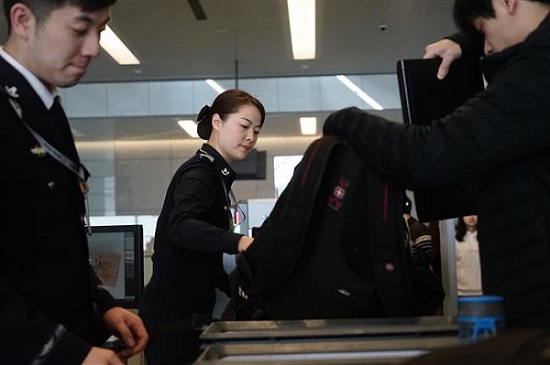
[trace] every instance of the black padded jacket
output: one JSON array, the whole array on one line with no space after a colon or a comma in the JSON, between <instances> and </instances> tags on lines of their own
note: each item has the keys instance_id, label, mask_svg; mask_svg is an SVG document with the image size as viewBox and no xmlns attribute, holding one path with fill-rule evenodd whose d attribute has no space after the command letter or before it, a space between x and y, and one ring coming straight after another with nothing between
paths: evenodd
<instances>
[{"instance_id":1,"label":"black padded jacket","mask_svg":"<svg viewBox=\"0 0 550 365\"><path fill-rule=\"evenodd\" d=\"M343 109L329 116L324 126L324 133L342 135L356 147L369 166L379 173L399 181L410 187L430 187L459 182L471 178L482 177L479 198L479 235L484 293L504 295L506 319L510 326L536 325L550 326L550 19L546 18L522 43L485 57L482 61L482 69L489 83L488 87L445 118L433 121L430 127L413 126L394 123L354 108Z\"/></svg>"}]
</instances>

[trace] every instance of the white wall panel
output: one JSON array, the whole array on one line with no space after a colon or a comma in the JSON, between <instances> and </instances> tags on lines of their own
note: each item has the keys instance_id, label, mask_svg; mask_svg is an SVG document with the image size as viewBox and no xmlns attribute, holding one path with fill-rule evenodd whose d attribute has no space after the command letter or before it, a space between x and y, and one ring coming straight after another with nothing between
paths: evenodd
<instances>
[{"instance_id":1,"label":"white wall panel","mask_svg":"<svg viewBox=\"0 0 550 365\"><path fill-rule=\"evenodd\" d=\"M83 84L67 89L60 90L68 116L72 118L93 118L112 117L186 115L195 116L204 105L210 105L217 95L216 91L203 80L138 82L98 84ZM367 104L337 80L335 76L311 76L309 77L279 78L245 79L239 80L239 88L246 90L261 100L268 113L286 112L331 111L350 106L356 106L363 109L371 109ZM396 74L386 75L349 75L348 78L386 109L400 109L400 101ZM216 80L225 90L235 87L235 80Z\"/></svg>"},{"instance_id":2,"label":"white wall panel","mask_svg":"<svg viewBox=\"0 0 550 365\"><path fill-rule=\"evenodd\" d=\"M72 117L86 117L107 116L107 84L81 84L68 89L63 89L64 93L60 95L62 99L62 104L67 114Z\"/></svg>"},{"instance_id":3,"label":"white wall panel","mask_svg":"<svg viewBox=\"0 0 550 365\"><path fill-rule=\"evenodd\" d=\"M361 82L359 85L361 89L371 96L375 100L379 103L386 109L400 109L401 107L397 76L392 74L393 75L365 75L361 76Z\"/></svg>"},{"instance_id":4,"label":"white wall panel","mask_svg":"<svg viewBox=\"0 0 550 365\"><path fill-rule=\"evenodd\" d=\"M142 214L158 214L162 206L165 194L172 172L169 160L121 160L116 162L116 202L118 215L132 214L137 211L142 212Z\"/></svg>"},{"instance_id":5,"label":"white wall panel","mask_svg":"<svg viewBox=\"0 0 550 365\"><path fill-rule=\"evenodd\" d=\"M294 78L278 78L277 80L279 99L278 110L281 111L291 112L308 111L320 111L320 85L319 78L315 77L296 77Z\"/></svg>"},{"instance_id":6,"label":"white wall panel","mask_svg":"<svg viewBox=\"0 0 550 365\"><path fill-rule=\"evenodd\" d=\"M267 79L245 79L239 81L239 87L248 92L252 95L258 98L262 103L267 113L279 112L279 95L277 82L277 78L269 78Z\"/></svg>"},{"instance_id":7,"label":"white wall panel","mask_svg":"<svg viewBox=\"0 0 550 365\"><path fill-rule=\"evenodd\" d=\"M141 82L134 83L117 83L107 84L107 112L108 116L141 116L150 115L149 94L149 83Z\"/></svg>"},{"instance_id":8,"label":"white wall panel","mask_svg":"<svg viewBox=\"0 0 550 365\"><path fill-rule=\"evenodd\" d=\"M196 112L193 108L193 102L194 98L192 81L168 81L164 82L151 82L149 90L150 94L150 113L153 115L167 115L188 114L192 114Z\"/></svg>"},{"instance_id":9,"label":"white wall panel","mask_svg":"<svg viewBox=\"0 0 550 365\"><path fill-rule=\"evenodd\" d=\"M320 111L333 111L352 106L364 107L362 100L357 97L344 85L334 76L320 77Z\"/></svg>"},{"instance_id":10,"label":"white wall panel","mask_svg":"<svg viewBox=\"0 0 550 365\"><path fill-rule=\"evenodd\" d=\"M191 115L196 116L201 109L205 105L211 105L213 101L218 94L215 90L208 85L205 81L193 81L193 92L194 98L192 107L192 111Z\"/></svg>"}]
</instances>

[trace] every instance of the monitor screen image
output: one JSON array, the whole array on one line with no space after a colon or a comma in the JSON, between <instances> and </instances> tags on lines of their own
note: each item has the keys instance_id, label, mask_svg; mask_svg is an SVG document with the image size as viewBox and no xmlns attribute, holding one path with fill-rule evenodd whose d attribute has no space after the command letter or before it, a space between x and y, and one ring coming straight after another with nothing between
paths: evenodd
<instances>
[{"instance_id":1,"label":"monitor screen image","mask_svg":"<svg viewBox=\"0 0 550 365\"><path fill-rule=\"evenodd\" d=\"M92 226L92 234L88 239L90 263L104 286L111 294L118 305L127 308L139 308L143 287L143 229L141 225L118 225L116 226Z\"/></svg>"}]
</instances>

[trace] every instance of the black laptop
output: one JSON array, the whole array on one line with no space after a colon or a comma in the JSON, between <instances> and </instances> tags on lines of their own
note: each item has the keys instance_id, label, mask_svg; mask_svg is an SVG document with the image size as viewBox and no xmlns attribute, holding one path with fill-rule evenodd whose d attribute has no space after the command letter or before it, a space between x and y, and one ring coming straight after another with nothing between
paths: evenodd
<instances>
[{"instance_id":1,"label":"black laptop","mask_svg":"<svg viewBox=\"0 0 550 365\"><path fill-rule=\"evenodd\" d=\"M420 125L428 125L434 120L449 114L471 97L484 88L483 76L478 62L474 60L460 59L452 63L449 73L443 80L439 80L436 75L441 61L440 57L432 59L414 59L398 60L397 65L397 72L404 123ZM477 181L468 181L460 184L431 189L422 189L414 190L417 216L420 221L425 222L448 219L463 216L477 214Z\"/></svg>"}]
</instances>

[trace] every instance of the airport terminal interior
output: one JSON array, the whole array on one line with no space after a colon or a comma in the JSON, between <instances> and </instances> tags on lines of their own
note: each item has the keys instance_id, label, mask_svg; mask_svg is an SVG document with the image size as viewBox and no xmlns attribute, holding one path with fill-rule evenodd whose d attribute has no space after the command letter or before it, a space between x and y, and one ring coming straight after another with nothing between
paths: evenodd
<instances>
[{"instance_id":1,"label":"airport terminal interior","mask_svg":"<svg viewBox=\"0 0 550 365\"><path fill-rule=\"evenodd\" d=\"M260 134L253 160L236 168L249 175L234 182L233 189L239 208L246 212L246 219L237 226L236 231L247 234L265 220L288 182L307 147L321 136L323 123L330 113L349 106L355 106L399 123L404 123L396 68L398 60L422 58L426 45L454 32L451 0L314 0L313 49L303 58L294 54L289 12L286 0L117 0L109 27L136 56L136 62L121 65L104 50L79 85L59 91L69 119L81 160L91 173L89 198L91 222L95 232L90 239L91 251L111 248L123 242L116 250L126 259L130 256L141 261L136 269L129 260L113 258L120 267L119 273L141 276L138 289L120 287L120 278L106 274L115 296L133 296L146 285L151 275L156 223L170 179L180 164L194 154L204 141L188 134L178 122L195 120L199 110L223 90L241 88L256 96L266 107L265 125ZM339 364L392 364L437 348L456 344L456 326L457 302L454 241L456 218L430 222L437 235L441 277L446 294L441 315L396 321L389 319L332 319L250 322L212 322L203 333L204 352L196 363L289 364ZM219 292L214 318L218 317L228 300ZM224 263L228 272L235 267L234 257L225 254ZM146 364L141 355L129 360L129 364ZM301 120L310 123L309 130L301 130ZM5 39L5 24L1 24L0 38ZM407 191L414 203L414 191Z\"/></svg>"}]
</instances>

